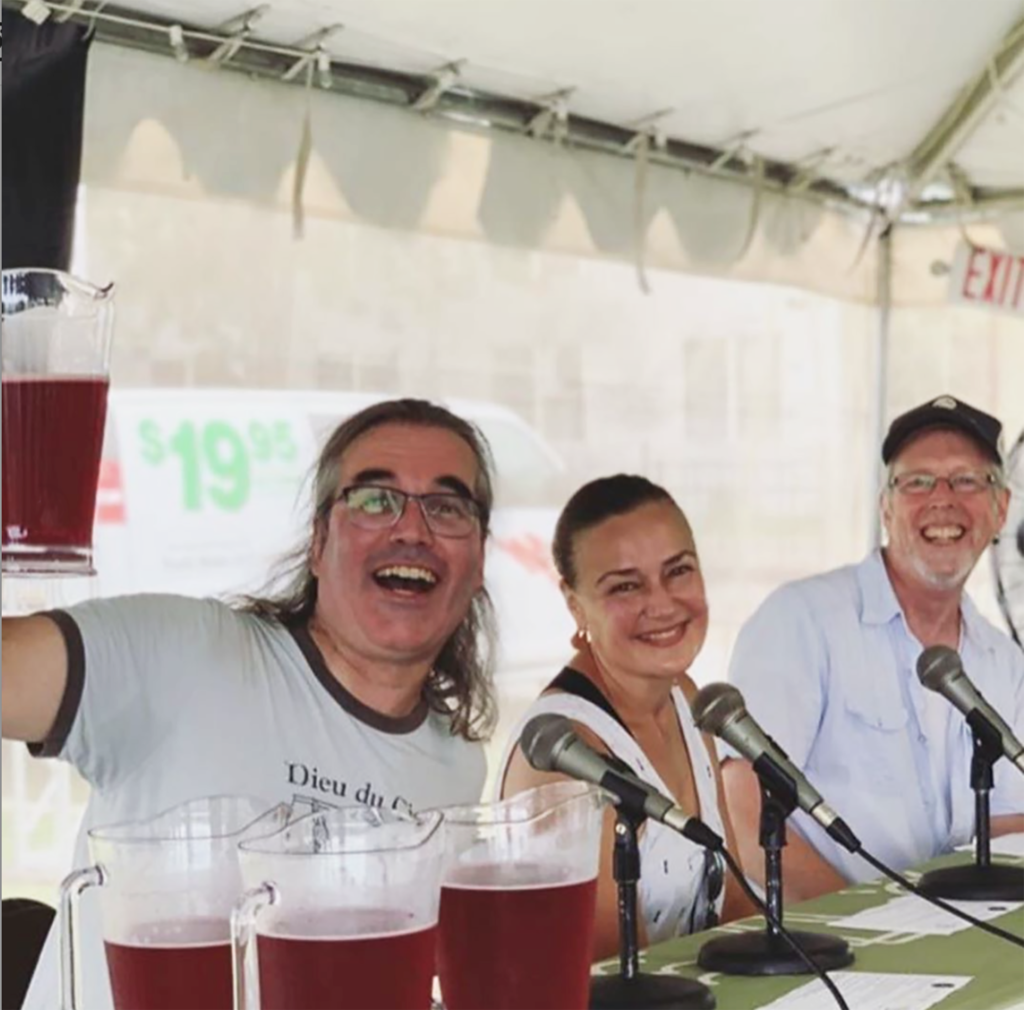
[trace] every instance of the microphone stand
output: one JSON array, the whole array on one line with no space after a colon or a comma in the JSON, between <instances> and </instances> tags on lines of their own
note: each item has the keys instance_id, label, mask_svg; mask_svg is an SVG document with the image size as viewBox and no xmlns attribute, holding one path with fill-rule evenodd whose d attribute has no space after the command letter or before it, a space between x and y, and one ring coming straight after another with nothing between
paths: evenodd
<instances>
[{"instance_id":1,"label":"microphone stand","mask_svg":"<svg viewBox=\"0 0 1024 1010\"><path fill-rule=\"evenodd\" d=\"M640 857L636 831L646 818L628 809L626 802L617 805L613 861L613 875L618 887L619 953L619 975L592 977L590 993L590 1010L632 1010L637 1007L653 1010L712 1010L717 1004L710 989L702 983L679 976L646 974L639 971L637 912L637 883L640 878Z\"/></svg>"},{"instance_id":2,"label":"microphone stand","mask_svg":"<svg viewBox=\"0 0 1024 1010\"><path fill-rule=\"evenodd\" d=\"M797 806L797 790L792 778L767 756L761 756L753 766L758 775L762 800L759 839L765 854L766 908L766 930L761 933L744 933L713 939L703 945L698 956L698 966L725 974L750 976L806 974L812 970L791 948L782 937L780 927L783 916L782 883L782 850L786 843L786 819ZM845 967L854 961L854 957L846 941L835 935L789 930L790 936L822 970Z\"/></svg>"},{"instance_id":3,"label":"microphone stand","mask_svg":"<svg viewBox=\"0 0 1024 1010\"><path fill-rule=\"evenodd\" d=\"M975 862L968 865L941 868L924 873L918 884L919 891L926 896L961 900L1024 901L1024 867L991 863L990 792L994 784L993 765L1003 754L1002 737L997 729L975 710L966 717L974 738L969 785L975 793L975 821L976 827Z\"/></svg>"}]
</instances>

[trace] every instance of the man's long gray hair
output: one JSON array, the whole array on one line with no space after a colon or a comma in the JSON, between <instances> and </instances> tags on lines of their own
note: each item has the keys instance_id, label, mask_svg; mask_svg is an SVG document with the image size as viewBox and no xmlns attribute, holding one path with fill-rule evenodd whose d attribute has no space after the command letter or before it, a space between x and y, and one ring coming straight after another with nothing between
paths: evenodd
<instances>
[{"instance_id":1,"label":"man's long gray hair","mask_svg":"<svg viewBox=\"0 0 1024 1010\"><path fill-rule=\"evenodd\" d=\"M313 504L309 535L277 563L261 593L237 600L238 609L287 624L309 621L315 610L318 584L309 564L314 546L324 533L336 495L339 464L346 451L358 437L386 423L451 431L469 445L479 466L474 495L480 511L481 540L486 540L493 503L493 460L486 438L476 426L430 401L409 398L381 402L359 412L340 424L328 439L316 465L313 481ZM485 739L492 731L496 712L492 674L496 649L496 624L493 605L485 586L476 593L466 616L441 649L424 686L424 698L432 709L450 716L452 733L468 740Z\"/></svg>"}]
</instances>

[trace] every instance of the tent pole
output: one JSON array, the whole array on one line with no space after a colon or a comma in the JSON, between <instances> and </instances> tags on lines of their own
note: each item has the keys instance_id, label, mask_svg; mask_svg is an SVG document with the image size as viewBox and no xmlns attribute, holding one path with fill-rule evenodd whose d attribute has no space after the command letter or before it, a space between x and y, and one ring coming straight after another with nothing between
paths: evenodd
<instances>
[{"instance_id":1,"label":"tent pole","mask_svg":"<svg viewBox=\"0 0 1024 1010\"><path fill-rule=\"evenodd\" d=\"M907 166L910 184L909 198L914 201L920 196L928 182L954 157L1005 97L1005 92L1024 71L1024 15L1012 26L975 76L962 90L908 157Z\"/></svg>"},{"instance_id":2,"label":"tent pole","mask_svg":"<svg viewBox=\"0 0 1024 1010\"><path fill-rule=\"evenodd\" d=\"M878 308L876 342L874 418L872 427L873 435L869 447L870 456L868 474L873 475L878 472L878 451L884 437L887 410L890 332L892 299L892 244L893 224L889 223L883 229L878 240L877 284L876 297ZM880 512L877 506L877 490L874 479L869 478L868 482L872 520L871 548L880 546L882 533Z\"/></svg>"}]
</instances>

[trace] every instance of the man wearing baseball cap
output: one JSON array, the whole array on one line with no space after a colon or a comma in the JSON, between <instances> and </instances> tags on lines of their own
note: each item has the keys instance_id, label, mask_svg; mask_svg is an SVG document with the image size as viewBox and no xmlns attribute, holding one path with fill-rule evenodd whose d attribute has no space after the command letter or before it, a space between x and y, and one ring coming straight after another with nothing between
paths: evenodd
<instances>
[{"instance_id":1,"label":"man wearing baseball cap","mask_svg":"<svg viewBox=\"0 0 1024 1010\"><path fill-rule=\"evenodd\" d=\"M730 666L730 679L744 694L748 710L859 835L865 848L894 869L912 868L971 839L974 829L974 799L969 780L973 736L962 715L943 697L922 688L915 671L923 648L941 644L957 650L973 683L1019 735L1024 735L1024 652L980 615L963 589L968 577L1005 522L1009 499L1000 452L1001 424L995 417L945 394L904 413L892 422L881 449L887 477L879 500L886 544L859 563L785 585L771 594L740 631ZM810 818L797 812L784 857L786 895L799 901L877 875L867 863L838 846ZM747 761L731 757L724 766L724 781L746 870L759 879L764 861L757 847L760 798L756 777ZM997 762L991 804L993 835L1024 830L1024 778L1008 761Z\"/></svg>"}]
</instances>

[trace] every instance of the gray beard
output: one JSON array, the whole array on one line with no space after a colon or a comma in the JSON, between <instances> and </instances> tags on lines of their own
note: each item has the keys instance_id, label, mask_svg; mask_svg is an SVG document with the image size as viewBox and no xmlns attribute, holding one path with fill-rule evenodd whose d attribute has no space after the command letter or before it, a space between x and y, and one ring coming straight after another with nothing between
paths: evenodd
<instances>
[{"instance_id":1,"label":"gray beard","mask_svg":"<svg viewBox=\"0 0 1024 1010\"><path fill-rule=\"evenodd\" d=\"M948 573L938 573L931 569L918 557L913 555L908 559L911 566L920 578L936 589L948 590L962 588L966 582L977 562L977 559L967 560L955 571Z\"/></svg>"}]
</instances>

